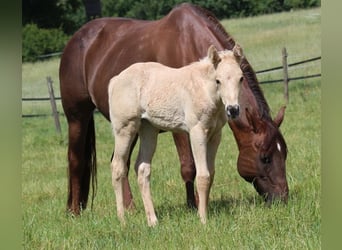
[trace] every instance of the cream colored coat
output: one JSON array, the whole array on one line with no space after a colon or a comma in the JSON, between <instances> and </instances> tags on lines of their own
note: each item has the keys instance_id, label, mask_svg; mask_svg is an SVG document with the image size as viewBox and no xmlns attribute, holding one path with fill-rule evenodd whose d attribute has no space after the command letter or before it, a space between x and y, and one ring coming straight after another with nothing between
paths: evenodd
<instances>
[{"instance_id":1,"label":"cream colored coat","mask_svg":"<svg viewBox=\"0 0 342 250\"><path fill-rule=\"evenodd\" d=\"M202 223L206 222L207 205L210 188L213 180L215 158L221 135L221 130L228 118L230 107L238 107L238 98L242 72L239 65L242 55L242 50L238 46L232 51L224 51L218 52L213 46L208 49L208 56L200 61L178 69L167 67L158 63L151 62L134 64L110 80L109 89L109 101L110 117L115 138L115 149L112 164L112 179L116 197L118 217L124 222L123 194L122 185L127 169L126 165L131 144L135 136L139 134L141 143L139 154L135 167L149 225L154 226L157 222L152 201L149 184L151 161L156 146L157 136L160 130L171 131L181 131L189 133L197 172L196 178L199 197L199 213Z\"/></svg>"}]
</instances>

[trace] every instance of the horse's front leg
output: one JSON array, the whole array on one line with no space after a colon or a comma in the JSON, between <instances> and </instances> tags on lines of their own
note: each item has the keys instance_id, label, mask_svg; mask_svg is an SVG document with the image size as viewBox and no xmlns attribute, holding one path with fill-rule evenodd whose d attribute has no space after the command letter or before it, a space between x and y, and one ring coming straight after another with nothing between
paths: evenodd
<instances>
[{"instance_id":1,"label":"horse's front leg","mask_svg":"<svg viewBox=\"0 0 342 250\"><path fill-rule=\"evenodd\" d=\"M186 196L187 204L189 208L197 208L198 202L195 197L194 192L194 182L196 174L196 170L190 144L189 135L186 133L173 133L174 140L177 150L181 166L181 175L185 183L186 191Z\"/></svg>"},{"instance_id":2,"label":"horse's front leg","mask_svg":"<svg viewBox=\"0 0 342 250\"><path fill-rule=\"evenodd\" d=\"M198 197L199 197L198 212L201 222L205 225L207 218L207 210L210 188L212 179L211 172L207 163L207 131L199 125L198 125L191 129L190 133L190 137L191 145L196 167L196 178Z\"/></svg>"},{"instance_id":3,"label":"horse's front leg","mask_svg":"<svg viewBox=\"0 0 342 250\"><path fill-rule=\"evenodd\" d=\"M150 226L155 226L157 223L157 217L156 217L152 199L150 187L151 163L154 152L155 152L159 130L153 127L150 123L146 121L142 121L142 123L139 132L140 141L140 145L138 157L135 166L136 173L138 178L138 182L144 206L148 224Z\"/></svg>"},{"instance_id":4,"label":"horse's front leg","mask_svg":"<svg viewBox=\"0 0 342 250\"><path fill-rule=\"evenodd\" d=\"M119 220L124 223L124 182L127 177L128 170L127 165L130 149L138 130L139 126L138 122L131 121L124 127L114 129L115 143L114 155L111 163L112 175L112 182L116 197L117 213Z\"/></svg>"}]
</instances>

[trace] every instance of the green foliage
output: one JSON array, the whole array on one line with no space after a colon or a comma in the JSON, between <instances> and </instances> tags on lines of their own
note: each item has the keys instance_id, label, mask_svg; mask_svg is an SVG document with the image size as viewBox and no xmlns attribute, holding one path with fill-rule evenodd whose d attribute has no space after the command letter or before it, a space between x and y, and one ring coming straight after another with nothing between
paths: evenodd
<instances>
[{"instance_id":1,"label":"green foliage","mask_svg":"<svg viewBox=\"0 0 342 250\"><path fill-rule=\"evenodd\" d=\"M85 23L86 19L85 10L82 0L48 0L50 1L42 0L36 0L34 1L23 1L22 10L22 20L23 26L33 23L36 24L40 28L44 28L48 29L55 28L62 28L65 33L70 35L76 31L81 25Z\"/></svg>"},{"instance_id":2,"label":"green foliage","mask_svg":"<svg viewBox=\"0 0 342 250\"><path fill-rule=\"evenodd\" d=\"M319 6L321 5L321 1L319 0L284 0L284 6L286 6L288 8L298 9L299 8L307 8Z\"/></svg>"},{"instance_id":3,"label":"green foliage","mask_svg":"<svg viewBox=\"0 0 342 250\"><path fill-rule=\"evenodd\" d=\"M86 22L86 17L84 5L82 0L53 0L49 1L41 0L35 1L23 1L23 61L34 61L38 55L46 53L61 51L66 37L62 32L68 35L72 35L78 29ZM263 14L290 10L290 9L314 7L320 5L320 0L251 0L189 0L193 3L203 7L213 12L218 19L237 17L253 16ZM166 15L174 6L183 2L183 0L171 0L167 1L153 0L102 0L102 16L116 16L150 20L158 19ZM51 32L43 29L52 29Z\"/></svg>"},{"instance_id":4,"label":"green foliage","mask_svg":"<svg viewBox=\"0 0 342 250\"><path fill-rule=\"evenodd\" d=\"M36 0L32 1L24 0L22 2L22 21L24 25L31 23L36 23L39 27L50 28L56 28L56 24L59 26L62 20L63 11L58 5L59 0L48 0L50 1L42 0Z\"/></svg>"},{"instance_id":5,"label":"green foliage","mask_svg":"<svg viewBox=\"0 0 342 250\"><path fill-rule=\"evenodd\" d=\"M225 18L249 16L253 16L267 13L271 13L289 10L295 8L304 8L320 6L320 0L276 0L278 1L270 0L223 0L190 0L189 2L203 7L211 11L220 19ZM116 1L108 0L102 0L103 16L114 16L131 17L139 19L147 19L152 20L157 19L167 14L174 6L185 1L180 0L161 1L155 0L120 0Z\"/></svg>"},{"instance_id":6,"label":"green foliage","mask_svg":"<svg viewBox=\"0 0 342 250\"><path fill-rule=\"evenodd\" d=\"M71 35L84 24L86 23L86 14L84 6L82 2L82 0L59 0L57 4L57 6L61 11L61 21L54 27L61 27L64 32L69 35Z\"/></svg>"},{"instance_id":7,"label":"green foliage","mask_svg":"<svg viewBox=\"0 0 342 250\"><path fill-rule=\"evenodd\" d=\"M180 2L179 0L161 1L150 0L146 1L128 0L120 0L116 1L108 0L102 0L102 10L103 16L112 16L129 17L139 19L144 19L153 20L158 19L167 14L176 4Z\"/></svg>"},{"instance_id":8,"label":"green foliage","mask_svg":"<svg viewBox=\"0 0 342 250\"><path fill-rule=\"evenodd\" d=\"M36 61L38 56L49 53L57 52L62 50L67 42L68 38L61 29L42 29L38 28L36 24L29 24L23 27L22 36L23 41L22 56L22 61Z\"/></svg>"},{"instance_id":9,"label":"green foliage","mask_svg":"<svg viewBox=\"0 0 342 250\"><path fill-rule=\"evenodd\" d=\"M39 28L57 28L61 27L65 33L70 35L76 31L79 27L86 22L86 17L84 1L80 0L38 0L34 1L23 1L23 25L33 23L37 24ZM226 18L248 16L253 16L266 13L285 11L296 8L306 8L320 6L320 0L238 0L190 0L189 2L199 5L213 12L219 19ZM158 19L165 15L176 5L185 1L183 0L170 0L166 1L156 0L101 0L102 12L102 16L110 16L131 17L139 19Z\"/></svg>"}]
</instances>

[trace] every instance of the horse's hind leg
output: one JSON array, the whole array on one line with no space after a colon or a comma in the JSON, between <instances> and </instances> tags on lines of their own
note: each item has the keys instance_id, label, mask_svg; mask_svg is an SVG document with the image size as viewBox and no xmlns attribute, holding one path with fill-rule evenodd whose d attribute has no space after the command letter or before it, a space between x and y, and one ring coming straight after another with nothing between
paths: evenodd
<instances>
[{"instance_id":1,"label":"horse's hind leg","mask_svg":"<svg viewBox=\"0 0 342 250\"><path fill-rule=\"evenodd\" d=\"M94 121L91 112L82 112L83 116L76 117L65 113L68 119L69 133L68 156L69 165L68 170L69 179L68 190L68 199L67 206L69 211L74 214L79 215L81 208L85 209L87 204L90 184L90 179L93 175L95 179L96 169L95 140Z\"/></svg>"},{"instance_id":2,"label":"horse's hind leg","mask_svg":"<svg viewBox=\"0 0 342 250\"><path fill-rule=\"evenodd\" d=\"M181 166L181 175L185 183L186 191L186 196L187 204L189 208L196 208L198 203L195 197L194 192L194 182L196 174L196 170L194 161L192 153L189 139L189 135L185 133L173 133L174 140L177 150Z\"/></svg>"},{"instance_id":3,"label":"horse's hind leg","mask_svg":"<svg viewBox=\"0 0 342 250\"><path fill-rule=\"evenodd\" d=\"M157 142L157 138L159 130L155 128L146 121L143 121L141 127L139 131L140 141L140 145L139 154L136 162L135 169L137 174L139 187L141 192L142 197L147 218L148 226L155 226L157 223L157 218L155 214L150 188L151 163L153 155L155 151Z\"/></svg>"},{"instance_id":4,"label":"horse's hind leg","mask_svg":"<svg viewBox=\"0 0 342 250\"><path fill-rule=\"evenodd\" d=\"M127 177L128 170L127 165L129 155L131 146L135 138L139 128L139 122L133 120L118 129L114 129L115 142L115 146L114 155L111 163L112 175L112 182L114 189L116 198L117 212L118 218L124 223L124 182Z\"/></svg>"}]
</instances>

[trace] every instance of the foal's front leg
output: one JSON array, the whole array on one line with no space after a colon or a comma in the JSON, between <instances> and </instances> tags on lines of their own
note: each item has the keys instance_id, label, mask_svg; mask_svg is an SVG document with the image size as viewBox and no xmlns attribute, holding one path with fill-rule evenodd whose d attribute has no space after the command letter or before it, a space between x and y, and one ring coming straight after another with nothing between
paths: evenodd
<instances>
[{"instance_id":1,"label":"foal's front leg","mask_svg":"<svg viewBox=\"0 0 342 250\"><path fill-rule=\"evenodd\" d=\"M143 120L139 131L140 143L140 147L138 157L135 165L135 169L137 174L139 187L144 205L147 221L149 226L155 226L157 223L157 217L156 217L152 199L150 187L151 163L154 152L155 152L159 130L153 127L150 123Z\"/></svg>"},{"instance_id":2,"label":"foal's front leg","mask_svg":"<svg viewBox=\"0 0 342 250\"><path fill-rule=\"evenodd\" d=\"M207 162L210 173L210 188L209 186L210 190L214 179L215 171L215 161L218 148L221 141L221 137L222 133L221 130L217 130L212 136L209 140L207 146Z\"/></svg>"},{"instance_id":3,"label":"foal's front leg","mask_svg":"<svg viewBox=\"0 0 342 250\"><path fill-rule=\"evenodd\" d=\"M204 225L206 223L207 215L207 210L210 188L212 179L211 172L212 170L208 167L207 160L207 132L199 125L198 125L191 129L190 133L190 137L191 145L196 167L196 180L198 196L199 197L198 212L201 221Z\"/></svg>"}]
</instances>

